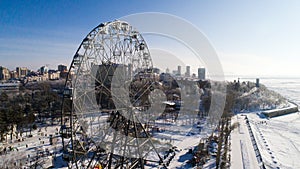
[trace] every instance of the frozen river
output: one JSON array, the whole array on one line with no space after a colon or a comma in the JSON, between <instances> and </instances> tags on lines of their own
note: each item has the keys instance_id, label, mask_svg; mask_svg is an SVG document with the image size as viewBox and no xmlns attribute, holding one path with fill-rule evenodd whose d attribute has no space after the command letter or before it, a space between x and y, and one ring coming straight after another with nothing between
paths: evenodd
<instances>
[{"instance_id":1,"label":"frozen river","mask_svg":"<svg viewBox=\"0 0 300 169\"><path fill-rule=\"evenodd\" d=\"M298 78L263 78L261 79L261 83L265 84L268 88L275 91L279 93L290 100L300 105L300 77Z\"/></svg>"}]
</instances>

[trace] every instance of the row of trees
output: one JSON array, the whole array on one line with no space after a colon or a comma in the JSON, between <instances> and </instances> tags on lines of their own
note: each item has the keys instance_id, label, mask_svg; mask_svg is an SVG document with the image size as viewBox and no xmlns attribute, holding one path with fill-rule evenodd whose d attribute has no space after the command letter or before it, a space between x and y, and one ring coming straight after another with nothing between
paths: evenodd
<instances>
[{"instance_id":1,"label":"row of trees","mask_svg":"<svg viewBox=\"0 0 300 169\"><path fill-rule=\"evenodd\" d=\"M50 85L47 83L41 83L34 87L34 89L29 87L22 90L17 94L2 92L0 95L0 142L8 138L4 136L10 135L10 139L12 140L14 135L18 138L20 136L25 132L27 136L27 131L31 132L32 128L36 128L35 122L36 120L40 121L44 118L51 117L52 121L57 117L59 117L59 113L61 102L57 93L52 91Z\"/></svg>"},{"instance_id":2,"label":"row of trees","mask_svg":"<svg viewBox=\"0 0 300 169\"><path fill-rule=\"evenodd\" d=\"M236 101L239 95L236 89L234 87L233 89L233 84L228 83L230 84L227 84L226 96L226 100L224 110L219 123L219 127L218 146L216 160L216 168L228 168L228 164L230 163L230 158L228 158L229 144L229 137L231 132L237 125L235 124L231 125L231 117L233 116L234 108L236 105Z\"/></svg>"}]
</instances>

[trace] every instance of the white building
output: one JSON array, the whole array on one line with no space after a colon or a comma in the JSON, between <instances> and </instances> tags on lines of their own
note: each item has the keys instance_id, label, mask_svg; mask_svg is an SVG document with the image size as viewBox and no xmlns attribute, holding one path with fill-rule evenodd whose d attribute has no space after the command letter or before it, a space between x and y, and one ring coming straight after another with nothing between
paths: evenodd
<instances>
[{"instance_id":1,"label":"white building","mask_svg":"<svg viewBox=\"0 0 300 169\"><path fill-rule=\"evenodd\" d=\"M60 71L49 71L48 76L49 74L49 80L56 80L60 79Z\"/></svg>"},{"instance_id":2,"label":"white building","mask_svg":"<svg viewBox=\"0 0 300 169\"><path fill-rule=\"evenodd\" d=\"M6 80L10 79L10 73L8 69L4 67L0 66L0 80Z\"/></svg>"}]
</instances>

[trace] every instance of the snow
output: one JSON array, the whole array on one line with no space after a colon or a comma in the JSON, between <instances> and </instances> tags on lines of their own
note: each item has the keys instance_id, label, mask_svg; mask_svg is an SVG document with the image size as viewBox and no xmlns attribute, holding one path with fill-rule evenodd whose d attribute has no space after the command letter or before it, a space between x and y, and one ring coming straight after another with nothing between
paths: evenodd
<instances>
[{"instance_id":1,"label":"snow","mask_svg":"<svg viewBox=\"0 0 300 169\"><path fill-rule=\"evenodd\" d=\"M195 121L187 121L188 117L186 118L179 118L174 122L169 122L168 124L164 122L157 121L156 123L159 128L163 128L165 130L164 131L160 133L156 133L155 137L156 139L161 138L170 138L172 141L172 146L176 146L175 154L168 167L169 168L189 168L187 163L193 156L187 152L191 149L192 149L199 144L201 138L206 138L207 136L206 132L203 131L203 128L200 129L199 126L202 126L205 121L206 120L198 121L195 119ZM197 122L201 123L197 125Z\"/></svg>"},{"instance_id":2,"label":"snow","mask_svg":"<svg viewBox=\"0 0 300 169\"><path fill-rule=\"evenodd\" d=\"M238 122L239 126L231 132L231 150L230 154L231 158L231 164L230 168L234 169L241 168L248 169L252 169L259 168L259 164L258 164L256 156L251 140L248 128L246 123L245 116L237 115L232 118L232 124Z\"/></svg>"},{"instance_id":3,"label":"snow","mask_svg":"<svg viewBox=\"0 0 300 169\"><path fill-rule=\"evenodd\" d=\"M263 158L263 162L265 163L267 168L277 168L275 167L284 168L300 168L299 158L300 156L300 113L294 113L290 114L273 118L269 119L271 120L262 119L255 114L249 114L248 116L255 138L258 143L258 147L260 150Z\"/></svg>"},{"instance_id":4,"label":"snow","mask_svg":"<svg viewBox=\"0 0 300 169\"><path fill-rule=\"evenodd\" d=\"M255 92L259 90L257 89L259 88L256 87L252 88L249 92L242 94L243 95L239 97L243 98L242 97L250 96L250 95L255 93Z\"/></svg>"},{"instance_id":5,"label":"snow","mask_svg":"<svg viewBox=\"0 0 300 169\"><path fill-rule=\"evenodd\" d=\"M248 113L244 113L249 120L249 124L253 134L256 145L262 158L262 164L267 168L286 168L284 169L300 168L299 158L300 156L300 116L299 112L294 113L267 119L260 115L261 111L256 110L256 111ZM243 168L245 160L241 160L245 154L253 156L253 151L255 147L249 140L250 132L245 126L245 116L238 114L233 117L232 122L239 122L240 126L231 133L231 168ZM295 107L294 103L300 105L300 78L294 78L285 79L275 78L265 78L260 81L268 87L268 88L276 92L289 99L290 102L288 108L293 107ZM238 140L247 139L243 141L243 145L249 147L243 151L240 146ZM278 109L273 109L264 112L269 112L281 110L287 108L278 106ZM253 161L258 162L253 158L249 157L250 160L245 162ZM251 167L257 168L257 164L250 164ZM249 96L248 92L245 96ZM253 93L254 89L250 93Z\"/></svg>"},{"instance_id":6,"label":"snow","mask_svg":"<svg viewBox=\"0 0 300 169\"><path fill-rule=\"evenodd\" d=\"M242 157L243 168L246 169L250 169L251 165L250 164L248 153L249 153L247 148L247 144L245 140L240 140L241 151Z\"/></svg>"},{"instance_id":7,"label":"snow","mask_svg":"<svg viewBox=\"0 0 300 169\"><path fill-rule=\"evenodd\" d=\"M171 168L183 168L181 167L187 164L185 163L189 161L188 160L192 159L192 155L190 154L188 154L189 149L193 148L194 147L199 144L200 138L201 138L199 134L192 136L188 136L183 139L182 140L177 146L180 151L177 153L176 154L174 158L171 162L169 166Z\"/></svg>"},{"instance_id":8,"label":"snow","mask_svg":"<svg viewBox=\"0 0 300 169\"><path fill-rule=\"evenodd\" d=\"M17 165L22 164L23 167L28 167L36 162L38 162L42 168L47 168L52 166L52 162L53 158L59 158L59 150L63 149L62 148L61 141L56 129L60 127L55 125L53 126L47 126L46 124L42 124L40 127L41 130L33 130L32 133L33 137L26 137L24 132L23 135L24 141L20 141L20 142L15 139L12 140L8 139L8 143L4 143L3 146L7 148L11 146L15 151L7 151L6 154L2 154L1 157L0 166L5 166L9 161L10 165L14 161ZM50 134L57 140L57 144L50 145L49 140ZM65 165L61 159L56 161L57 166L61 167Z\"/></svg>"},{"instance_id":9,"label":"snow","mask_svg":"<svg viewBox=\"0 0 300 169\"><path fill-rule=\"evenodd\" d=\"M239 127L232 131L231 136L231 168L257 168L262 165L256 157L258 152L261 156L263 164L267 168L286 168L284 169L300 168L299 158L300 156L300 116L299 112L273 118L267 119L260 116L259 112L254 112L241 115L242 114L235 115L232 120L232 123L238 122L240 124ZM249 121L249 125L254 137L254 140L259 151L254 151L255 147L251 141L250 135L250 131L247 127L245 117L247 117Z\"/></svg>"},{"instance_id":10,"label":"snow","mask_svg":"<svg viewBox=\"0 0 300 169\"><path fill-rule=\"evenodd\" d=\"M287 110L288 109L297 107L298 106L290 102L288 102L288 107L279 108L275 109L265 110L264 113L270 113L283 110Z\"/></svg>"},{"instance_id":11,"label":"snow","mask_svg":"<svg viewBox=\"0 0 300 169\"><path fill-rule=\"evenodd\" d=\"M232 119L232 123L239 122L239 127L232 131L230 138L230 148L231 164L230 168L234 169L241 168L258 168L264 164L266 168L300 168L299 158L300 156L300 113L295 113L268 119L259 116L259 112L245 113L249 121L249 127L247 124L245 118L242 114L235 115ZM171 139L172 146L176 146L175 154L168 167L169 168L191 168L187 163L191 156L188 151L198 145L201 138L207 137L207 133L211 133L208 131L203 131L204 124L196 125L198 121L187 121L186 118L178 119L176 124L172 121L157 121L157 127L164 131L158 132L155 138L157 139L164 138ZM37 130L33 131L33 137L26 137L25 141L19 142L15 140L11 143L4 144L7 146L17 147L18 151L10 151L5 155L1 155L0 165L9 161L21 162L27 166L34 161L34 158L38 149L43 151L47 149L54 154L54 163L57 168L67 168L62 159L61 146L61 139L58 137L57 145L49 145L49 134L56 136L56 129L60 126L48 126L46 132L46 125L42 126L42 133L48 133L47 136L40 134ZM284 83L282 79L268 79L268 81L261 80L262 83L266 83L266 86L274 90L290 100L300 104L300 79L290 79ZM207 168L215 168L215 160L211 159L202 167ZM257 147L262 158L262 164L257 158L257 152L253 143L254 138ZM249 97L258 90L254 87L250 92L245 94L243 97ZM52 156L47 156L45 163L49 167ZM252 139L250 135L250 128L253 134ZM199 130L198 126L201 126L202 131ZM151 168L157 168L156 165Z\"/></svg>"},{"instance_id":12,"label":"snow","mask_svg":"<svg viewBox=\"0 0 300 169\"><path fill-rule=\"evenodd\" d=\"M266 85L266 87L279 93L286 98L294 102L299 105L300 105L300 78L263 78L265 79L261 79L261 82Z\"/></svg>"}]
</instances>

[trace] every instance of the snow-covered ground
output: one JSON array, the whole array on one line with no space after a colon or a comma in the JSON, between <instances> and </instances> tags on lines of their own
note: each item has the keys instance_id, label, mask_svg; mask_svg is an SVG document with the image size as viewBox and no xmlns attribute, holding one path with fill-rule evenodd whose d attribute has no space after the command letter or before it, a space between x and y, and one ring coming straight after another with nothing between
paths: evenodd
<instances>
[{"instance_id":1,"label":"snow-covered ground","mask_svg":"<svg viewBox=\"0 0 300 169\"><path fill-rule=\"evenodd\" d=\"M264 138L263 143L266 142L265 144L269 145L269 156L265 155L265 159L271 161L269 157L272 152L274 159L277 160L278 164L280 168L300 168L299 158L300 156L300 117L299 113L295 113L283 116L272 118L269 120L267 120L265 125L257 123L253 123L253 129L262 134ZM300 105L300 78L266 78L261 80L267 87L279 93L283 96L287 98L291 101L299 105ZM255 120L263 120L257 118L257 116L252 115L249 117ZM259 139L261 137L255 136Z\"/></svg>"},{"instance_id":2,"label":"snow-covered ground","mask_svg":"<svg viewBox=\"0 0 300 169\"><path fill-rule=\"evenodd\" d=\"M295 113L277 117L269 119L270 120L260 118L257 114L252 113L247 115L256 140L266 167L269 168L300 168L299 158L300 156L300 113Z\"/></svg>"},{"instance_id":3,"label":"snow-covered ground","mask_svg":"<svg viewBox=\"0 0 300 169\"><path fill-rule=\"evenodd\" d=\"M2 149L2 153L0 156L1 160L0 161L0 167L7 167L9 168L13 166L21 166L25 168L31 166L35 164L39 164L40 168L43 168L52 166L52 160L59 158L62 155L58 152L62 149L61 139L58 133L59 126L55 125L51 126L46 124L39 124L39 129L31 131L32 137L29 137L29 131L27 137L23 134L24 141L19 141L15 139L11 141L8 137L8 143L2 143L2 147L6 149L5 153ZM61 162L57 161L57 165L62 167L67 164L62 164ZM50 135L52 135L53 140L53 144L50 146ZM9 147L12 147L11 151Z\"/></svg>"},{"instance_id":4,"label":"snow-covered ground","mask_svg":"<svg viewBox=\"0 0 300 169\"><path fill-rule=\"evenodd\" d=\"M258 149L262 157L262 160L266 168L300 168L300 164L298 160L300 156L300 114L296 113L269 119L261 118L256 113L245 113L249 121L249 125L246 123L245 116L238 115L233 118L232 122L239 122L240 126L231 133L231 168L257 168L262 165L257 158L257 151L254 150L253 141L254 137ZM33 131L33 137L24 139L26 141L19 142L15 141L4 146L11 146L19 150L10 151L5 155L0 156L1 159L0 164L6 163L8 161L13 161L24 164L23 166L28 166L36 160L38 150L45 153L47 148L50 153L54 153L53 157L57 157L56 164L57 168L63 168L61 157L59 151L61 148L61 141L59 137L56 145L49 145L49 134L56 136L58 126L48 126L47 129L43 125L41 132ZM188 153L189 150L199 144L200 139L207 136L206 133L200 132L196 121L189 121L190 126L186 128L182 124L187 123L186 119L180 119L174 124L165 122L161 126L158 121L157 126L164 131L157 134L157 138L163 137L172 139L172 145L176 146L175 155L167 168L188 168L187 161L191 158ZM300 104L300 79L293 79L283 82L277 79L268 81L262 80L261 82L290 100ZM214 165L214 160L210 160L205 166L205 168L212 168ZM250 130L253 132L253 138L250 138ZM51 156L47 156L50 158L46 162L51 161Z\"/></svg>"},{"instance_id":5,"label":"snow-covered ground","mask_svg":"<svg viewBox=\"0 0 300 169\"><path fill-rule=\"evenodd\" d=\"M36 163L38 161L45 164L40 166L42 168L49 167L53 165L57 168L63 168L68 167L66 163L62 161L62 154L60 150L62 149L61 139L58 134L58 131L60 126L56 125L52 126L48 126L45 124L39 126L38 130L32 131L33 137L24 137L24 141L19 142L14 139L11 143L9 139L8 141L9 143L4 144L4 147L12 147L14 151L7 150L7 153L0 155L1 159L0 163L0 167L6 167L5 164L8 163L15 165L24 167L28 167ZM200 131L203 126L204 120L186 118L182 117L177 119L177 121L170 121L158 120L156 124L162 131L155 134L156 139L161 138L167 142L168 138L170 139L172 147L176 147L174 154L170 154L164 161L168 161L170 158L170 156L175 156L170 160L168 168L189 168L187 163L193 156L187 152L192 149L199 144L201 138L208 137L206 133ZM50 145L49 138L50 134L57 139L57 143L53 145ZM53 160L55 164L51 164ZM152 168L151 166L148 168ZM164 154L163 152L160 153Z\"/></svg>"},{"instance_id":6,"label":"snow-covered ground","mask_svg":"<svg viewBox=\"0 0 300 169\"><path fill-rule=\"evenodd\" d=\"M257 160L256 156L250 136L248 127L247 126L245 116L239 115L237 115L232 118L232 124L237 123L239 123L238 127L233 130L231 134L231 149L230 153L231 159L231 164L230 168L235 169L241 168L248 169L252 169L259 168L259 164Z\"/></svg>"},{"instance_id":7,"label":"snow-covered ground","mask_svg":"<svg viewBox=\"0 0 300 169\"><path fill-rule=\"evenodd\" d=\"M186 165L188 161L192 159L192 155L191 154L187 154L190 148L191 149L192 149L199 144L201 138L207 137L199 131L199 129L194 126L190 131L189 133L186 133L186 135L181 137L179 137L175 135L173 137L177 140L175 144L174 144L177 148L179 151L175 153L174 159L171 161L169 167L172 168L185 168L184 166Z\"/></svg>"},{"instance_id":8,"label":"snow-covered ground","mask_svg":"<svg viewBox=\"0 0 300 169\"><path fill-rule=\"evenodd\" d=\"M299 112L273 118L270 119L262 118L256 113L239 114L234 116L231 123L238 122L240 126L234 130L231 135L231 169L240 168L257 168L260 166L258 162L259 160L256 158L258 154L255 152L255 148L257 147L262 158L263 163L266 168L286 168L284 169L300 168L299 158L300 156L300 116ZM250 129L252 131L256 145L251 142ZM250 130L247 128L246 117L248 118L249 122Z\"/></svg>"},{"instance_id":9,"label":"snow-covered ground","mask_svg":"<svg viewBox=\"0 0 300 169\"><path fill-rule=\"evenodd\" d=\"M232 118L240 123L240 128L234 130L231 136L231 168L242 168L244 164L243 164L241 159L245 152L242 152L238 142L239 139L245 139L250 136L249 130L241 127L245 125L245 121L240 119L242 117L248 117L250 127L252 131L257 146L262 157L263 164L267 168L280 168L289 169L300 168L299 158L300 156L300 114L299 112L281 116L268 119L259 117L259 112L254 112L250 113L245 113L246 116L237 115ZM277 92L291 101L299 105L300 103L300 78L265 78L260 81L268 87L268 88ZM246 142L247 147L248 155L253 153L249 153L249 148L252 152L256 147L251 144ZM250 163L254 167L255 169L255 164Z\"/></svg>"}]
</instances>

